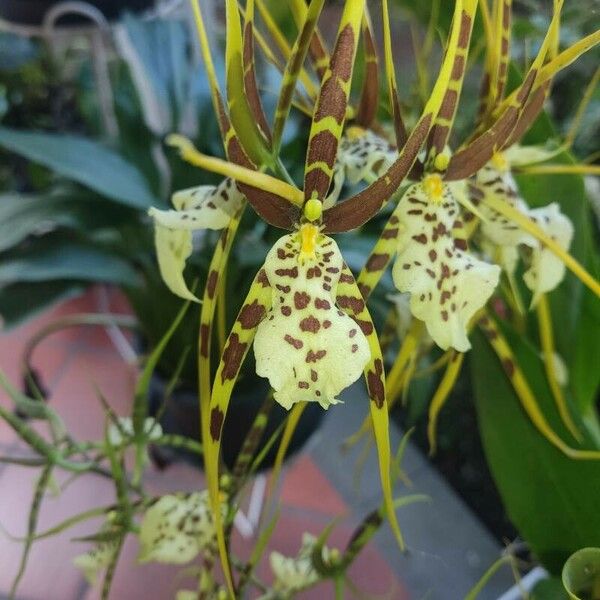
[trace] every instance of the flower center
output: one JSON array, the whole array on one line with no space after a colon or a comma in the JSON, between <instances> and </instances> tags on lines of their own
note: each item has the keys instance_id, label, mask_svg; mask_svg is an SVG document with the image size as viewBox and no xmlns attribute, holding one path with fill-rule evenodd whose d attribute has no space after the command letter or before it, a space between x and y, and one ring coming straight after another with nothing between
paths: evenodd
<instances>
[{"instance_id":1,"label":"flower center","mask_svg":"<svg viewBox=\"0 0 600 600\"><path fill-rule=\"evenodd\" d=\"M346 137L349 141L354 141L360 138L365 134L365 130L361 127L357 126L349 126L345 133Z\"/></svg>"},{"instance_id":2,"label":"flower center","mask_svg":"<svg viewBox=\"0 0 600 600\"><path fill-rule=\"evenodd\" d=\"M301 240L301 246L299 259L301 263L307 260L316 260L316 250L319 233L319 227L311 223L305 223L300 226L300 230L299 232Z\"/></svg>"},{"instance_id":3,"label":"flower center","mask_svg":"<svg viewBox=\"0 0 600 600\"><path fill-rule=\"evenodd\" d=\"M493 154L491 161L492 164L495 169L502 172L505 172L509 170L509 164L507 160L504 155L500 152Z\"/></svg>"},{"instance_id":4,"label":"flower center","mask_svg":"<svg viewBox=\"0 0 600 600\"><path fill-rule=\"evenodd\" d=\"M444 184L440 175L436 174L429 174L423 180L423 189L427 195L430 201L436 204L440 204L443 198Z\"/></svg>"}]
</instances>

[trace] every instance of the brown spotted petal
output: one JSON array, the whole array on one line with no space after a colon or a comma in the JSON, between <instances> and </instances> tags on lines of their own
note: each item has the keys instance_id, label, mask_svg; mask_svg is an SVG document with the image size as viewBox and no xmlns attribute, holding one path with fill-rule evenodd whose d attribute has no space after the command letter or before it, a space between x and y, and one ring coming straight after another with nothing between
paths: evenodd
<instances>
[{"instance_id":1,"label":"brown spotted petal","mask_svg":"<svg viewBox=\"0 0 600 600\"><path fill-rule=\"evenodd\" d=\"M98 579L98 575L111 564L118 549L118 544L116 541L100 542L90 550L77 556L73 560L74 566L81 570L89 585L95 585Z\"/></svg>"},{"instance_id":2,"label":"brown spotted petal","mask_svg":"<svg viewBox=\"0 0 600 600\"><path fill-rule=\"evenodd\" d=\"M205 185L181 190L172 195L172 202L175 210L159 210L155 208L149 209L149 213L153 218L155 223L171 229L179 229L190 230L207 229L220 230L227 226L231 218L237 211L244 198L230 178L226 178L217 186Z\"/></svg>"},{"instance_id":3,"label":"brown spotted petal","mask_svg":"<svg viewBox=\"0 0 600 600\"><path fill-rule=\"evenodd\" d=\"M509 170L501 165L490 161L487 165L480 170L474 177L474 183L476 187L482 194L481 203L477 206L484 220L481 225L481 232L484 238L497 246L514 247L520 244L525 244L529 246L535 246L537 242L534 237L523 231L514 223L488 206L485 201L487 197L496 197L524 214L528 213L527 205L518 193L516 183ZM499 162L500 157L496 157L494 161Z\"/></svg>"},{"instance_id":4,"label":"brown spotted petal","mask_svg":"<svg viewBox=\"0 0 600 600\"><path fill-rule=\"evenodd\" d=\"M554 203L542 208L531 209L519 195L516 184L510 171L509 153L495 156L475 177L475 184L482 194L480 212L485 219L481 226L482 247L492 248L490 252L509 274L514 272L518 258L518 248L524 246L531 250L526 257L529 267L522 277L533 294L532 305L536 304L541 295L555 289L563 279L565 272L564 263L550 251L544 248L536 238L524 232L514 223L485 204L487 196L493 196L515 208L532 220L548 235L558 242L565 249L569 248L573 235L573 224L560 210L558 204Z\"/></svg>"},{"instance_id":5,"label":"brown spotted petal","mask_svg":"<svg viewBox=\"0 0 600 600\"><path fill-rule=\"evenodd\" d=\"M395 286L402 292L411 293L410 306L413 316L425 322L428 332L438 346L445 350L452 347L461 352L471 349L467 334L467 327L473 314L485 305L497 285L500 271L499 267L479 260L469 254L461 241L453 239L452 228L458 227L459 213L458 205L447 185L437 185L435 194L428 193L423 182L411 186L400 201L398 214L402 227L399 237L398 254L392 273Z\"/></svg>"},{"instance_id":6,"label":"brown spotted petal","mask_svg":"<svg viewBox=\"0 0 600 600\"><path fill-rule=\"evenodd\" d=\"M226 227L232 217L240 207L243 197L231 179L226 178L217 186L200 186L179 191L173 195L172 200L175 210L159 210L151 207L148 211L155 223L155 244L160 272L165 283L173 293L187 300L198 301L188 288L183 276L186 261L192 253L192 231L206 229L218 230Z\"/></svg>"},{"instance_id":7,"label":"brown spotted petal","mask_svg":"<svg viewBox=\"0 0 600 600\"><path fill-rule=\"evenodd\" d=\"M541 246L538 241L537 245L532 251L528 270L524 273L523 278L529 289L533 292L532 305L535 306L543 294L553 290L560 284L565 274L565 265L556 255L546 248ZM569 218L561 212L558 203L553 203L545 207L529 210L529 217L540 226L546 234L556 241L563 249L567 250L571 243L574 231L573 225Z\"/></svg>"},{"instance_id":8,"label":"brown spotted petal","mask_svg":"<svg viewBox=\"0 0 600 600\"><path fill-rule=\"evenodd\" d=\"M397 149L387 141L370 130L366 130L358 127L351 127L341 140L334 169L333 182L333 188L324 203L324 209L328 208L336 202L343 186L346 181L352 186L364 181L372 183L394 163L398 156Z\"/></svg>"},{"instance_id":9,"label":"brown spotted petal","mask_svg":"<svg viewBox=\"0 0 600 600\"><path fill-rule=\"evenodd\" d=\"M206 551L214 551L216 540L214 521L210 507L207 490L188 494L170 494L162 497L146 511L141 523L139 536L140 552L138 559L141 563L153 561L162 563L183 564L191 561L200 553Z\"/></svg>"},{"instance_id":10,"label":"brown spotted petal","mask_svg":"<svg viewBox=\"0 0 600 600\"><path fill-rule=\"evenodd\" d=\"M268 378L274 390L274 398L287 409L298 401L318 401L324 409L337 402L336 397L340 392L358 379L370 357L368 342L357 323L335 305L336 290L344 261L335 240L319 234L313 256L306 256L301 247L301 233L292 233L281 238L269 252L264 267L273 292L272 309L258 326L254 344L257 373L261 376Z\"/></svg>"}]
</instances>

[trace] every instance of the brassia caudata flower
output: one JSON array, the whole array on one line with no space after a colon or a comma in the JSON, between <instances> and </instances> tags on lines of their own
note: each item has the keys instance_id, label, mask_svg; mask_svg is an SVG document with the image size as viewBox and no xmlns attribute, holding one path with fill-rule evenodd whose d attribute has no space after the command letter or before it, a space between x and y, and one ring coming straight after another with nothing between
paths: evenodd
<instances>
[{"instance_id":1,"label":"brassia caudata flower","mask_svg":"<svg viewBox=\"0 0 600 600\"><path fill-rule=\"evenodd\" d=\"M341 19L335 49L322 76L321 88L316 99L307 152L303 191L257 171L267 168L282 171L270 149L277 149L282 125L289 110L294 88L323 2L311 2L303 30L286 67L272 134L265 122L252 73L252 44L243 46L237 2L226 2L229 116L225 110L216 79L200 13L196 12L203 52L227 155L227 162L195 154L194 164L236 179L238 187L258 214L272 225L295 232L276 245L254 282L225 344L208 405L202 408L204 448L211 501L216 508L218 495L218 458L222 428L231 394L243 360L256 333L255 350L258 372L269 377L280 402L289 406L310 398L328 406L342 389L354 380L363 367L369 394L380 463L380 472L388 516L399 543L403 544L393 508L390 479L390 458L383 362L375 330L358 287L329 234L349 230L367 222L397 190L410 169L431 126L433 115L439 110L458 43L461 7L459 3L451 37L442 68L442 75L415 128L390 165L368 187L344 202L326 206L346 117L355 56L365 5L364 0L347 1ZM233 590L222 528L217 524L217 536L228 587ZM285 369L277 369L280 348L284 348L295 361ZM201 372L208 373L208 342L201 346ZM340 342L349 354L343 361L336 361ZM360 110L363 115L376 113L376 101L368 111ZM209 274L212 291L219 273ZM245 31L251 31L252 21L248 21ZM327 274L328 265L338 271ZM206 322L205 331L210 332L211 322Z\"/></svg>"},{"instance_id":2,"label":"brassia caudata flower","mask_svg":"<svg viewBox=\"0 0 600 600\"><path fill-rule=\"evenodd\" d=\"M573 236L573 226L569 219L561 212L558 204L552 203L544 207L531 209L519 195L517 186L510 170L510 163L506 155L497 153L475 176L471 199L481 213L481 233L484 244L492 245L492 251L497 250L504 270L512 277L517 265L517 253L520 246L529 249L525 259L529 266L523 277L526 284L533 293L532 306L536 305L542 294L552 291L559 285L565 275L565 264L537 239L520 228L486 203L490 196L511 206L540 227L544 233L559 244L564 250L568 250Z\"/></svg>"},{"instance_id":3,"label":"brassia caudata flower","mask_svg":"<svg viewBox=\"0 0 600 600\"><path fill-rule=\"evenodd\" d=\"M467 337L467 328L473 315L484 306L497 285L500 271L498 266L486 263L469 254L463 238L453 238L452 232L460 225L459 206L450 189L437 174L430 174L406 191L400 202L394 218L400 220L401 228L398 238L397 258L392 273L394 283L399 290L411 294L410 305L413 316L425 322L428 332L438 346L445 350L451 347L463 353L471 347Z\"/></svg>"},{"instance_id":4,"label":"brassia caudata flower","mask_svg":"<svg viewBox=\"0 0 600 600\"><path fill-rule=\"evenodd\" d=\"M264 273L272 289L271 308L257 328L254 346L257 374L268 378L274 391L274 398L285 408L289 409L294 403L304 401L317 401L324 409L337 402L336 395L359 378L370 357L369 345L363 332L354 320L339 308L337 293L338 283L343 274L343 259L335 241L327 236L320 234L318 226L310 223L301 224L299 231L282 237L269 252L264 265Z\"/></svg>"},{"instance_id":5,"label":"brassia caudata flower","mask_svg":"<svg viewBox=\"0 0 600 600\"><path fill-rule=\"evenodd\" d=\"M332 189L323 203L324 208L328 208L336 202L342 190L344 183L354 185L364 181L371 183L376 180L383 173L387 171L396 160L398 153L396 148L384 138L370 130L357 126L350 126L341 139L334 169Z\"/></svg>"},{"instance_id":6,"label":"brassia caudata flower","mask_svg":"<svg viewBox=\"0 0 600 600\"><path fill-rule=\"evenodd\" d=\"M185 282L183 275L186 261L192 253L192 232L206 229L219 230L225 228L241 206L243 197L231 179L226 177L218 186L205 185L179 191L172 195L173 210L160 210L153 207L147 212L154 219L156 252L162 278L173 293L187 300L197 301Z\"/></svg>"},{"instance_id":7,"label":"brassia caudata flower","mask_svg":"<svg viewBox=\"0 0 600 600\"><path fill-rule=\"evenodd\" d=\"M277 552L272 552L269 558L270 566L274 576L273 590L261 597L261 600L280 598L292 598L294 594L315 584L320 578L313 565L313 554L317 541L316 537L308 533L303 533L302 545L296 557L289 557ZM321 560L327 564L332 556L332 550L324 545L321 549Z\"/></svg>"},{"instance_id":8,"label":"brassia caudata flower","mask_svg":"<svg viewBox=\"0 0 600 600\"><path fill-rule=\"evenodd\" d=\"M73 563L77 568L81 570L85 578L90 585L95 585L101 572L108 568L112 561L118 548L118 542L100 542L87 552L77 556L73 559Z\"/></svg>"},{"instance_id":9,"label":"brassia caudata flower","mask_svg":"<svg viewBox=\"0 0 600 600\"><path fill-rule=\"evenodd\" d=\"M138 559L141 563L154 562L177 564L188 563L201 553L215 552L216 538L214 520L210 506L207 491L184 494L172 494L163 496L147 510L141 523L139 536L140 548Z\"/></svg>"},{"instance_id":10,"label":"brassia caudata flower","mask_svg":"<svg viewBox=\"0 0 600 600\"><path fill-rule=\"evenodd\" d=\"M77 556L73 559L73 563L77 568L81 570L88 583L93 586L97 583L100 574L111 566L118 553L120 546L118 536L108 537L113 529L117 515L116 511L109 511L106 516L106 520L101 527L98 535L98 539L105 538L101 541L97 541L91 549L84 553Z\"/></svg>"}]
</instances>

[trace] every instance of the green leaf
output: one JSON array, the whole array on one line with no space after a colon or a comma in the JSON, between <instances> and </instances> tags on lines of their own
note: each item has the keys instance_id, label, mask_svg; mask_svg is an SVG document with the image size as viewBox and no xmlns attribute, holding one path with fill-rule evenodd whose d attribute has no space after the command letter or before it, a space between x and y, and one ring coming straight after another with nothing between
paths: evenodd
<instances>
[{"instance_id":1,"label":"green leaf","mask_svg":"<svg viewBox=\"0 0 600 600\"><path fill-rule=\"evenodd\" d=\"M568 556L580 547L600 545L600 487L600 461L577 461L568 458L553 446L538 432L524 412L496 356L478 331L473 337L473 350L470 354L476 408L485 454L508 515L544 566L553 574L558 574ZM521 337L507 327L501 327L527 379L543 413L554 429L563 439L571 441L557 413L546 379L542 363L535 350Z\"/></svg>"},{"instance_id":2,"label":"green leaf","mask_svg":"<svg viewBox=\"0 0 600 600\"><path fill-rule=\"evenodd\" d=\"M568 593L571 600L598 600L600 597L600 548L583 548L569 557L564 566L562 572L562 578L563 584Z\"/></svg>"},{"instance_id":3,"label":"green leaf","mask_svg":"<svg viewBox=\"0 0 600 600\"><path fill-rule=\"evenodd\" d=\"M143 94L155 97L160 111L165 131L177 129L180 116L184 113L187 102L190 96L190 88L194 67L190 58L188 29L183 21L169 20L144 20L126 13L122 21L123 31L130 45L124 55L133 75L142 103L144 103Z\"/></svg>"},{"instance_id":4,"label":"green leaf","mask_svg":"<svg viewBox=\"0 0 600 600\"><path fill-rule=\"evenodd\" d=\"M0 288L0 328L5 331L40 313L47 308L59 302L78 295L82 293L85 287L83 283L73 281L57 280L45 282L43 286L36 283L23 282Z\"/></svg>"},{"instance_id":5,"label":"green leaf","mask_svg":"<svg viewBox=\"0 0 600 600\"><path fill-rule=\"evenodd\" d=\"M125 160L118 154L99 143L78 136L37 132L20 131L0 126L0 146L52 170L57 174L73 180L113 200L126 205L141 209L160 204L159 200L153 196L146 181L136 167Z\"/></svg>"},{"instance_id":6,"label":"green leaf","mask_svg":"<svg viewBox=\"0 0 600 600\"><path fill-rule=\"evenodd\" d=\"M31 235L46 233L50 230L62 227L87 232L104 227L113 227L115 223L122 224L137 214L129 209L115 205L107 206L105 201L97 198L92 199L79 192L70 192L36 196L11 193L0 195L0 251L10 248Z\"/></svg>"},{"instance_id":7,"label":"green leaf","mask_svg":"<svg viewBox=\"0 0 600 600\"><path fill-rule=\"evenodd\" d=\"M124 285L130 285L135 282L137 275L134 269L124 260L103 250L77 242L60 239L43 239L31 244L28 248L18 253L12 253L0 262L0 285L7 285L22 282L44 282L60 279L109 282Z\"/></svg>"},{"instance_id":8,"label":"green leaf","mask_svg":"<svg viewBox=\"0 0 600 600\"><path fill-rule=\"evenodd\" d=\"M530 596L531 600L569 600L568 596L559 578L551 578L539 581L532 590Z\"/></svg>"}]
</instances>

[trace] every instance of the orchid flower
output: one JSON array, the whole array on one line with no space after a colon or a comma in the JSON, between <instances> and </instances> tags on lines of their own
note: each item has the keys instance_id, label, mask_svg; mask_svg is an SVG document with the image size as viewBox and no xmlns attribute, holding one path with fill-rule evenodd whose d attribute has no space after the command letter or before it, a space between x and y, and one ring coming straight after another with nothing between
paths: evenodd
<instances>
[{"instance_id":1,"label":"orchid flower","mask_svg":"<svg viewBox=\"0 0 600 600\"><path fill-rule=\"evenodd\" d=\"M154 562L177 564L185 564L194 559L198 554L215 552L216 538L214 519L209 504L208 491L186 494L172 494L163 496L145 512L141 523L139 536L140 548L138 559L141 563ZM226 510L222 504L221 510Z\"/></svg>"},{"instance_id":2,"label":"orchid flower","mask_svg":"<svg viewBox=\"0 0 600 600\"><path fill-rule=\"evenodd\" d=\"M461 240L453 237L452 231L460 226L459 207L449 187L444 185L440 175L432 174L425 177L422 183L415 184L408 189L399 204L395 216L401 222L401 230L398 236L397 258L392 271L393 283L402 292L411 293L410 307L413 315L424 322L431 337L444 351L451 347L465 353L470 347L466 331L472 316L483 307L497 286L500 270L497 266L483 262L467 252Z\"/></svg>"},{"instance_id":3,"label":"orchid flower","mask_svg":"<svg viewBox=\"0 0 600 600\"><path fill-rule=\"evenodd\" d=\"M370 130L357 126L351 126L346 131L341 139L333 176L333 187L323 203L325 209L330 208L337 200L346 181L351 185L355 185L362 181L373 182L384 172L388 170L395 161L398 154L397 149L384 138Z\"/></svg>"},{"instance_id":4,"label":"orchid flower","mask_svg":"<svg viewBox=\"0 0 600 600\"><path fill-rule=\"evenodd\" d=\"M192 232L205 229L220 230L227 226L242 204L242 196L232 180L226 177L218 186L205 185L178 191L172 197L173 210L161 210L151 207L148 212L154 221L156 250L161 276L171 291L182 298L194 301L198 300L189 289L183 277L183 273L186 261L192 253Z\"/></svg>"},{"instance_id":5,"label":"orchid flower","mask_svg":"<svg viewBox=\"0 0 600 600\"><path fill-rule=\"evenodd\" d=\"M362 369L365 374L377 440L381 477L388 515L399 543L403 544L392 504L383 361L375 331L364 301L330 234L357 228L369 220L398 189L411 168L441 104L459 43L462 1L457 5L455 23L433 97L426 105L414 129L396 153L389 168L372 163L363 168L356 164L344 165L344 176L355 177L360 169L375 169L377 177L367 188L345 201L326 206L345 122L358 37L365 10L365 0L347 2L341 18L336 45L325 69L315 104L307 152L303 191L298 189L283 178L275 178L263 171L283 172L276 153L295 87L323 1L312 2L306 12L301 32L287 62L273 128L266 124L252 69L252 4L247 11L243 37L237 2L226 1L227 32L226 60L229 115L224 107L215 74L200 11L195 12L204 57L227 156L226 162L191 151L189 143L178 141L183 157L197 166L233 178L250 205L269 224L295 232L282 238L274 247L254 281L225 344L213 385L208 407L202 399L210 389L205 377L201 394L204 447L211 502L217 507L218 489L218 458L222 428L235 380L253 340L258 373L269 377L278 401L288 407L316 399L325 407L336 401L337 394L355 380ZM211 319L204 320L206 303L202 304L200 353L202 373L208 374ZM378 108L370 89L365 91L359 112L364 127ZM233 589L222 530L217 522L217 539L229 589ZM211 267L208 301L212 300L221 271ZM369 25L362 27L368 38Z\"/></svg>"},{"instance_id":6,"label":"orchid flower","mask_svg":"<svg viewBox=\"0 0 600 600\"><path fill-rule=\"evenodd\" d=\"M118 548L118 542L101 542L90 550L73 558L73 563L77 568L81 570L88 583L93 586L97 583L99 574L107 568L112 563L115 553Z\"/></svg>"},{"instance_id":7,"label":"orchid flower","mask_svg":"<svg viewBox=\"0 0 600 600\"><path fill-rule=\"evenodd\" d=\"M117 539L107 539L109 540L99 541L88 551L77 556L72 560L75 567L82 571L83 575L90 585L95 585L101 572L105 571L112 564L116 554L119 551L120 543ZM107 518L100 530L99 535L101 536L110 532L114 525L117 514L114 510L107 514Z\"/></svg>"},{"instance_id":8,"label":"orchid flower","mask_svg":"<svg viewBox=\"0 0 600 600\"><path fill-rule=\"evenodd\" d=\"M302 545L296 557L289 557L275 551L271 553L269 558L270 566L274 576L274 582L271 591L261 597L261 600L277 598L291 598L297 593L312 586L321 579L314 567L312 557L317 541L316 537L308 533L304 533L302 539ZM321 550L321 557L324 563L328 563L335 553L324 545Z\"/></svg>"},{"instance_id":9,"label":"orchid flower","mask_svg":"<svg viewBox=\"0 0 600 600\"><path fill-rule=\"evenodd\" d=\"M271 307L257 328L254 344L257 374L268 378L274 391L274 398L285 408L290 409L294 403L304 401L317 401L324 409L338 402L336 395L359 378L371 356L366 336L354 320L339 307L347 301L337 297L337 288L344 266L343 259L335 241L327 236L320 234L316 225L306 223L301 226L299 232L284 236L273 246L266 259L264 267L265 278L272 290Z\"/></svg>"},{"instance_id":10,"label":"orchid flower","mask_svg":"<svg viewBox=\"0 0 600 600\"><path fill-rule=\"evenodd\" d=\"M542 294L552 291L559 285L565 274L565 264L549 250L537 239L520 228L486 203L490 196L511 206L540 227L544 233L559 244L565 251L569 248L573 235L573 227L569 219L560 210L558 204L552 203L542 208L530 209L524 200L519 196L516 184L510 170L510 164L503 154L496 154L474 177L475 196L471 199L478 206L482 216L481 233L484 242L498 249L500 262L510 276L516 269L517 249L520 245L530 249L528 260L529 267L523 276L525 283L533 293L532 306L537 304Z\"/></svg>"}]
</instances>

